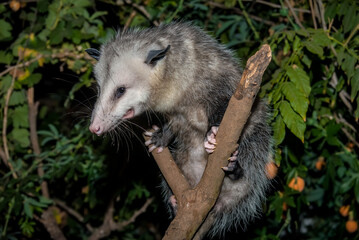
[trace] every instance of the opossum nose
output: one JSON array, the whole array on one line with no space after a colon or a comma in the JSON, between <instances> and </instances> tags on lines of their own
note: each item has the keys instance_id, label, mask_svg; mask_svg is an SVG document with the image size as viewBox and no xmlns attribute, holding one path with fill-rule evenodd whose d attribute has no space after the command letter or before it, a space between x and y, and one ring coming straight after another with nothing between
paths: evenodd
<instances>
[{"instance_id":1,"label":"opossum nose","mask_svg":"<svg viewBox=\"0 0 359 240\"><path fill-rule=\"evenodd\" d=\"M103 130L100 125L99 125L92 123L89 128L90 131L95 134L99 136L102 134Z\"/></svg>"}]
</instances>

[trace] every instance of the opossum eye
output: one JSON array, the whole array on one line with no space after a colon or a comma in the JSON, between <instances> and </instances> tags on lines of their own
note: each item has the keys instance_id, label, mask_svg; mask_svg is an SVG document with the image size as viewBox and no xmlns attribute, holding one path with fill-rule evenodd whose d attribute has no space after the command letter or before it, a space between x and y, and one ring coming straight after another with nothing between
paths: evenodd
<instances>
[{"instance_id":1,"label":"opossum eye","mask_svg":"<svg viewBox=\"0 0 359 240\"><path fill-rule=\"evenodd\" d=\"M125 87L120 87L116 89L115 94L115 98L118 99L119 98L125 93L126 89Z\"/></svg>"}]
</instances>

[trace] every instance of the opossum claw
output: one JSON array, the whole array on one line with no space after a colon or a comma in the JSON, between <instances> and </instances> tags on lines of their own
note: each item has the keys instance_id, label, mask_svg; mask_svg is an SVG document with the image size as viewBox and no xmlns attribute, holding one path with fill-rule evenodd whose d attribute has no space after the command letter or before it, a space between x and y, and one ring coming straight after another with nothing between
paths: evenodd
<instances>
[{"instance_id":1,"label":"opossum claw","mask_svg":"<svg viewBox=\"0 0 359 240\"><path fill-rule=\"evenodd\" d=\"M153 145L154 146L152 146L149 148L149 152L151 152L157 147Z\"/></svg>"}]
</instances>

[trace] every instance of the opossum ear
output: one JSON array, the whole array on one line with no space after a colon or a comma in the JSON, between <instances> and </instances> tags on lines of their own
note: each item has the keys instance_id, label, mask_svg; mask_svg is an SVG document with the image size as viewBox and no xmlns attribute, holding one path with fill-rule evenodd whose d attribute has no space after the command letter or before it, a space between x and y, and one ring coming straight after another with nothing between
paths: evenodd
<instances>
[{"instance_id":1,"label":"opossum ear","mask_svg":"<svg viewBox=\"0 0 359 240\"><path fill-rule=\"evenodd\" d=\"M170 45L168 45L167 48L160 50L153 50L149 51L148 55L145 61L146 64L154 65L160 60L165 57L167 52L170 48Z\"/></svg>"},{"instance_id":2,"label":"opossum ear","mask_svg":"<svg viewBox=\"0 0 359 240\"><path fill-rule=\"evenodd\" d=\"M97 49L91 48L85 50L90 56L98 61L100 57L100 53Z\"/></svg>"}]
</instances>

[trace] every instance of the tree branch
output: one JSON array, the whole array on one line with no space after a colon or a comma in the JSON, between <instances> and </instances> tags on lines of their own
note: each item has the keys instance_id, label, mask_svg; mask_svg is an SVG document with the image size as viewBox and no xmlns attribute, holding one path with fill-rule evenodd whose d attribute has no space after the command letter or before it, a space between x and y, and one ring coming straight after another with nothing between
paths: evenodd
<instances>
[{"instance_id":1,"label":"tree branch","mask_svg":"<svg viewBox=\"0 0 359 240\"><path fill-rule=\"evenodd\" d=\"M84 217L79 213L78 212L67 205L66 204L66 203L58 199L52 199L56 205L60 206L62 208L68 213L77 219L79 222L84 223ZM95 231L94 230L93 228L89 223L85 224L86 228L91 232Z\"/></svg>"},{"instance_id":2,"label":"tree branch","mask_svg":"<svg viewBox=\"0 0 359 240\"><path fill-rule=\"evenodd\" d=\"M38 176L42 179L41 186L41 191L43 196L49 199L50 197L47 181L43 180L44 174L43 165L41 160L36 156L40 155L41 151L38 140L37 130L37 126L36 122L37 120L38 108L39 102L34 103L34 88L30 87L27 91L27 96L29 111L29 116L30 138L32 147L35 155L35 159L39 162L37 169ZM64 240L66 239L62 231L56 222L53 214L54 210L54 206L51 206L45 210L41 216L42 221L40 221L44 226L49 233L52 239L60 240Z\"/></svg>"},{"instance_id":3,"label":"tree branch","mask_svg":"<svg viewBox=\"0 0 359 240\"><path fill-rule=\"evenodd\" d=\"M17 179L18 177L11 162L10 163L10 158L7 141L7 129L8 111L10 98L13 91L14 90L15 78L17 71L18 67L14 67L14 74L12 78L10 86L7 91L5 98L5 102L3 114L3 116L2 137L4 150L4 157L5 155L4 161L6 165L10 168L13 178ZM20 61L20 57L17 62L17 65Z\"/></svg>"},{"instance_id":4,"label":"tree branch","mask_svg":"<svg viewBox=\"0 0 359 240\"><path fill-rule=\"evenodd\" d=\"M296 23L300 26L300 28L306 31L306 30L302 24L301 23L293 8L288 0L285 0L286 3L288 7L294 18Z\"/></svg>"},{"instance_id":5,"label":"tree branch","mask_svg":"<svg viewBox=\"0 0 359 240\"><path fill-rule=\"evenodd\" d=\"M144 204L141 208L134 212L130 219L117 223L113 220L114 206L114 199L111 200L108 207L106 212L104 218L102 225L94 230L88 240L97 240L106 237L110 235L112 231L120 231L124 229L127 226L135 221L137 217L146 211L148 207L152 202L154 198L148 198Z\"/></svg>"},{"instance_id":6,"label":"tree branch","mask_svg":"<svg viewBox=\"0 0 359 240\"><path fill-rule=\"evenodd\" d=\"M206 168L198 185L193 189L187 188L188 183L184 178L170 156L168 148L165 148L162 153L152 153L155 159L172 190L177 189L174 191L178 204L178 210L176 216L169 226L163 240L192 239L196 231L205 219L208 213L215 203L220 191L225 174L221 167L227 165L227 160L235 149L242 130L250 114L252 105L259 90L263 73L267 67L271 59L271 51L269 45L264 45L256 54L249 59L239 84L229 103L216 136L217 147L215 152L210 155L208 161ZM186 191L177 193L182 189ZM180 187L176 184L183 185Z\"/></svg>"}]
</instances>

